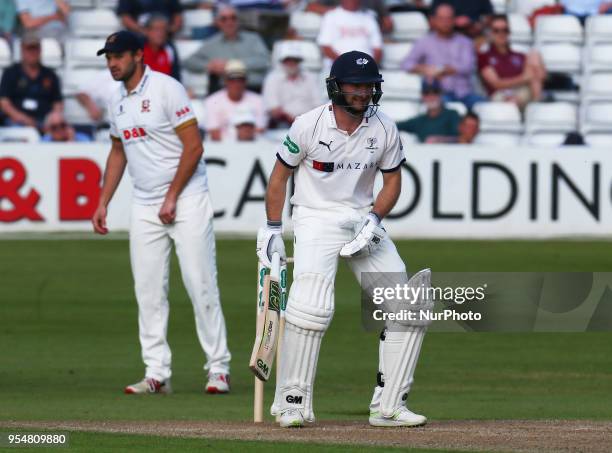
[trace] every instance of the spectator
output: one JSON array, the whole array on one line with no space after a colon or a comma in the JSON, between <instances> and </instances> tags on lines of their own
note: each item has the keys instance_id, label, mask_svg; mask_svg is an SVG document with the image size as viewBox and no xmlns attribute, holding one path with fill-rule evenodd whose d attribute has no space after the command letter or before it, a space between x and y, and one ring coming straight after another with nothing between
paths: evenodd
<instances>
[{"instance_id":1,"label":"spectator","mask_svg":"<svg viewBox=\"0 0 612 453\"><path fill-rule=\"evenodd\" d=\"M600 0L561 0L560 2L564 9L566 14L574 15L584 24L588 16L600 14L607 14L612 12L612 2Z\"/></svg>"},{"instance_id":2,"label":"spectator","mask_svg":"<svg viewBox=\"0 0 612 453\"><path fill-rule=\"evenodd\" d=\"M248 88L259 92L265 75L270 65L270 54L261 37L255 33L240 30L236 10L231 6L220 4L216 13L215 23L221 32L204 41L201 47L190 57L184 61L184 67L190 71L198 73L208 72L210 77L209 92L214 92L220 88L219 80L223 76L223 72L228 59L237 59L242 61L246 66L248 74Z\"/></svg>"},{"instance_id":3,"label":"spectator","mask_svg":"<svg viewBox=\"0 0 612 453\"><path fill-rule=\"evenodd\" d=\"M491 42L488 51L478 54L478 63L479 73L490 97L495 101L505 101L514 102L522 109L531 101L539 101L542 97L544 80L546 79L546 70L538 51L533 51L527 56L521 53L515 52L511 49L509 41L509 24L505 14L492 17L490 30Z\"/></svg>"},{"instance_id":4,"label":"spectator","mask_svg":"<svg viewBox=\"0 0 612 453\"><path fill-rule=\"evenodd\" d=\"M101 71L96 77L86 81L79 87L76 97L78 101L87 111L90 118L96 123L102 123L104 119L107 106L113 92L120 86L121 82L115 81L112 76L109 70L106 69Z\"/></svg>"},{"instance_id":5,"label":"spectator","mask_svg":"<svg viewBox=\"0 0 612 453\"><path fill-rule=\"evenodd\" d=\"M441 93L441 84L437 81L430 82L424 81L422 88L422 101L426 108L426 113L417 116L411 119L397 123L398 130L414 134L418 137L419 141L423 143L442 143L452 141L453 138L458 136L458 127L460 120L460 116L455 110L447 109L442 102Z\"/></svg>"},{"instance_id":6,"label":"spectator","mask_svg":"<svg viewBox=\"0 0 612 453\"><path fill-rule=\"evenodd\" d=\"M266 44L270 47L278 40L285 39L289 26L289 3L294 0L224 0L225 3L230 5L237 9L240 24L247 29L259 34Z\"/></svg>"},{"instance_id":7,"label":"spectator","mask_svg":"<svg viewBox=\"0 0 612 453\"><path fill-rule=\"evenodd\" d=\"M475 71L475 55L472 40L454 31L454 11L451 5L443 4L438 6L431 18L431 25L432 31L415 43L406 59L402 62L402 69L419 74L430 80L437 80L441 82L445 102L458 101L463 103L470 109L477 102L485 99L474 92L471 79Z\"/></svg>"},{"instance_id":8,"label":"spectator","mask_svg":"<svg viewBox=\"0 0 612 453\"><path fill-rule=\"evenodd\" d=\"M336 59L339 55L352 50L358 50L372 55L377 62L381 62L382 54L382 38L379 26L373 17L368 13L361 10L361 0L341 0L340 6L326 13L323 17L317 41L325 58L326 67L331 67L331 62Z\"/></svg>"},{"instance_id":9,"label":"spectator","mask_svg":"<svg viewBox=\"0 0 612 453\"><path fill-rule=\"evenodd\" d=\"M67 31L67 19L70 12L70 6L66 0L16 0L18 16L25 31L36 31L39 37L51 37L62 41Z\"/></svg>"},{"instance_id":10,"label":"spectator","mask_svg":"<svg viewBox=\"0 0 612 453\"><path fill-rule=\"evenodd\" d=\"M171 41L169 41L169 26L167 18L161 14L155 13L150 16L147 21L145 27L145 33L146 41L144 45L143 53L144 63L149 66L152 70L167 74L180 81L180 65L177 52Z\"/></svg>"},{"instance_id":11,"label":"spectator","mask_svg":"<svg viewBox=\"0 0 612 453\"><path fill-rule=\"evenodd\" d=\"M281 127L288 128L297 116L310 110L320 104L321 94L315 77L308 73L303 71L301 67L302 56L299 48L288 43L281 48L280 55L281 67L274 70L267 75L263 87L263 98L271 123L271 127Z\"/></svg>"},{"instance_id":12,"label":"spectator","mask_svg":"<svg viewBox=\"0 0 612 453\"><path fill-rule=\"evenodd\" d=\"M0 36L11 42L12 38L12 34L14 30L15 26L15 20L17 15L14 0L3 0L0 4Z\"/></svg>"},{"instance_id":13,"label":"spectator","mask_svg":"<svg viewBox=\"0 0 612 453\"><path fill-rule=\"evenodd\" d=\"M0 84L0 108L8 118L8 125L32 126L42 130L43 122L47 114L52 111L61 111L63 107L59 79L53 70L41 65L41 44L37 34L29 33L22 37L21 44L21 61L9 67L3 72Z\"/></svg>"},{"instance_id":14,"label":"spectator","mask_svg":"<svg viewBox=\"0 0 612 453\"><path fill-rule=\"evenodd\" d=\"M459 134L456 143L461 144L472 144L479 132L480 122L479 116L475 113L469 110L463 117L460 122L458 128L458 132Z\"/></svg>"},{"instance_id":15,"label":"spectator","mask_svg":"<svg viewBox=\"0 0 612 453\"><path fill-rule=\"evenodd\" d=\"M374 14L380 28L383 33L390 33L393 28L393 24L388 7L384 0L361 0L361 8L364 10ZM314 0L309 2L306 7L306 11L314 12L318 14L323 15L337 7L341 2L338 0Z\"/></svg>"},{"instance_id":16,"label":"spectator","mask_svg":"<svg viewBox=\"0 0 612 453\"><path fill-rule=\"evenodd\" d=\"M120 18L122 25L127 29L140 34L145 35L146 31L144 24L146 23L150 15L156 13L165 16L168 20L170 33L173 34L177 32L181 29L183 24L182 13L182 8L179 0L119 0L117 10L117 14Z\"/></svg>"},{"instance_id":17,"label":"spectator","mask_svg":"<svg viewBox=\"0 0 612 453\"><path fill-rule=\"evenodd\" d=\"M231 120L236 113L248 110L255 116L256 132L261 134L265 129L267 122L263 101L261 95L246 90L247 68L240 60L230 60L226 63L224 75L225 88L209 96L205 100L206 119L205 123L208 134L213 141L236 140L236 130L232 126Z\"/></svg>"},{"instance_id":18,"label":"spectator","mask_svg":"<svg viewBox=\"0 0 612 453\"><path fill-rule=\"evenodd\" d=\"M255 122L256 120L253 114L250 110L236 112L232 119L232 124L235 129L235 135L237 141L255 141L257 134L256 126Z\"/></svg>"},{"instance_id":19,"label":"spectator","mask_svg":"<svg viewBox=\"0 0 612 453\"><path fill-rule=\"evenodd\" d=\"M494 12L492 5L490 0L434 0L431 8L433 12L440 4L447 4L453 7L455 14L454 24L456 30L461 32L471 37L475 37L480 36L487 25L488 19Z\"/></svg>"},{"instance_id":20,"label":"spectator","mask_svg":"<svg viewBox=\"0 0 612 453\"><path fill-rule=\"evenodd\" d=\"M66 121L61 111L51 111L46 117L44 123L44 130L45 134L42 136L41 141L46 142L88 142L92 140L88 135L78 132L70 125Z\"/></svg>"}]
</instances>

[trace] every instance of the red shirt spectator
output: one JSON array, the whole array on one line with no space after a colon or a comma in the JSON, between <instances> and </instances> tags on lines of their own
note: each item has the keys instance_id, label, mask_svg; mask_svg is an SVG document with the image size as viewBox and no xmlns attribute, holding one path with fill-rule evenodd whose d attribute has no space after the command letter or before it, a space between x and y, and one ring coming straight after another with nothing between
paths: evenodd
<instances>
[{"instance_id":1,"label":"red shirt spectator","mask_svg":"<svg viewBox=\"0 0 612 453\"><path fill-rule=\"evenodd\" d=\"M478 55L478 68L479 72L489 66L493 68L499 77L503 79L520 76L523 72L526 58L524 54L516 52L511 49L504 53L499 52L495 46L490 46L489 50ZM491 95L496 91L486 80L482 80L489 95Z\"/></svg>"}]
</instances>

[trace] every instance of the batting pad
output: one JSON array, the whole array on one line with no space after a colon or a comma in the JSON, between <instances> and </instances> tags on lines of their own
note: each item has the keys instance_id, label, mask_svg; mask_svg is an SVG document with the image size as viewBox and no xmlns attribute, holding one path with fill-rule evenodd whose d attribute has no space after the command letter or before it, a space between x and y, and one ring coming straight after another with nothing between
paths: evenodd
<instances>
[{"instance_id":1,"label":"batting pad","mask_svg":"<svg viewBox=\"0 0 612 453\"><path fill-rule=\"evenodd\" d=\"M320 330L307 330L292 324L288 316L283 337L280 362L280 380L278 384L280 388L281 412L290 409L299 409L306 421L311 422L315 420L312 404L313 387L321 342L324 332Z\"/></svg>"},{"instance_id":2,"label":"batting pad","mask_svg":"<svg viewBox=\"0 0 612 453\"><path fill-rule=\"evenodd\" d=\"M334 288L332 283L327 278L320 274L316 273L303 273L296 277L291 286L286 311L286 321L303 329L313 330L322 332L326 331L332 319L334 311Z\"/></svg>"}]
</instances>

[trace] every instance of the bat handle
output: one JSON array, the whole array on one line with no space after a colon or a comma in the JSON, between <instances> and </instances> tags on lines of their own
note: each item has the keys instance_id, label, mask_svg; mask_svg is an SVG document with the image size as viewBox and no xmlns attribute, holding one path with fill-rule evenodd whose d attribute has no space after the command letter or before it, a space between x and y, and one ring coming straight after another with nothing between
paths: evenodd
<instances>
[{"instance_id":1,"label":"bat handle","mask_svg":"<svg viewBox=\"0 0 612 453\"><path fill-rule=\"evenodd\" d=\"M270 272L270 277L272 278L276 278L276 280L278 280L280 273L280 254L276 252L274 252L272 256L272 264Z\"/></svg>"}]
</instances>

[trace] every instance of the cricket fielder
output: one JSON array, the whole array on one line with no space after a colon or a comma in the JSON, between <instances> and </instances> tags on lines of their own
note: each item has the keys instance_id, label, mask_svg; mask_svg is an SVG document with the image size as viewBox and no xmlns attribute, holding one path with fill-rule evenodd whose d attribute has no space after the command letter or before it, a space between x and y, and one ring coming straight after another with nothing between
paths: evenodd
<instances>
[{"instance_id":1,"label":"cricket fielder","mask_svg":"<svg viewBox=\"0 0 612 453\"><path fill-rule=\"evenodd\" d=\"M405 266L394 245L381 225L381 221L393 208L401 192L401 166L405 159L395 122L377 110L383 79L373 58L364 52L352 51L340 55L334 62L326 82L330 102L298 117L277 153L277 161L270 177L266 198L267 226L258 231L257 253L262 264L269 267L273 253L278 252L283 260L286 255L281 233L281 218L289 175L295 173L295 192L292 198L294 235L294 275L286 310L286 326L282 342L277 397L271 411L276 416L279 412L281 427L298 427L315 419L313 409L313 387L321 341L334 313L334 282L339 256L344 257L360 283L362 272L393 272L403 276L406 284L421 288L429 285L430 270L423 270L408 281ZM417 426L426 423L426 417L410 412L405 404L426 328L426 322L407 320L403 326L387 324L380 341L379 374L370 406L369 424L376 426ZM374 201L373 186L377 171L382 171L383 186ZM429 301L418 299L411 309L429 309Z\"/></svg>"},{"instance_id":2,"label":"cricket fielder","mask_svg":"<svg viewBox=\"0 0 612 453\"><path fill-rule=\"evenodd\" d=\"M213 212L208 190L202 143L194 113L184 87L173 78L152 70L143 64L142 44L138 36L128 31L120 31L109 36L97 56L104 54L113 79L123 82L111 98L109 110L112 145L106 166L99 205L92 219L94 231L100 234L108 233L106 225L107 208L127 166L133 183L133 199L130 230L130 255L138 309L139 336L146 370L143 381L125 387L127 394L171 393L171 353L166 337L169 310L168 289L170 252L173 241L178 256L183 281L193 305L197 334L207 360L208 382L205 390L210 393L225 393L229 391L229 369L230 353L227 346L225 323L220 303L215 256L215 241L212 224Z\"/></svg>"}]
</instances>

